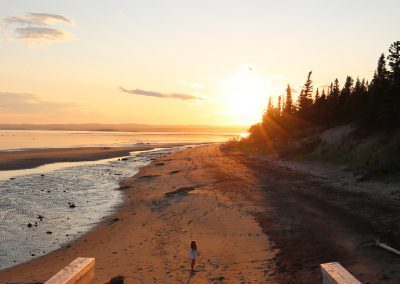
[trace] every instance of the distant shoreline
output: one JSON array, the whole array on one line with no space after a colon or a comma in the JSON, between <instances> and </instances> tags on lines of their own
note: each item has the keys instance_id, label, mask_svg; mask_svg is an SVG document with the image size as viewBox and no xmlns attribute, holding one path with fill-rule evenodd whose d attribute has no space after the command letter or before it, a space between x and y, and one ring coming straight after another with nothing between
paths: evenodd
<instances>
[{"instance_id":1,"label":"distant shoreline","mask_svg":"<svg viewBox=\"0 0 400 284\"><path fill-rule=\"evenodd\" d=\"M94 123L72 124L33 124L24 123L20 124L0 124L0 130L34 130L57 131L85 131L108 132L181 132L204 133L236 133L247 132L249 126L238 125L240 126L223 126L201 125L158 125L136 124L106 124Z\"/></svg>"}]
</instances>

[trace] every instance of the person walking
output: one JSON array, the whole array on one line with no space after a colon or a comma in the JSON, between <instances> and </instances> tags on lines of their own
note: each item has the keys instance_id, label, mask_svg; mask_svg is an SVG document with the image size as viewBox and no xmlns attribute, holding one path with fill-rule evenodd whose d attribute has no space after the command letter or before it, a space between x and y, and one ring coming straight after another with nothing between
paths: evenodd
<instances>
[{"instance_id":1,"label":"person walking","mask_svg":"<svg viewBox=\"0 0 400 284\"><path fill-rule=\"evenodd\" d=\"M199 254L196 243L195 241L191 241L190 247L188 255L188 257L191 261L191 273L194 273L194 267L196 259L199 255Z\"/></svg>"}]
</instances>

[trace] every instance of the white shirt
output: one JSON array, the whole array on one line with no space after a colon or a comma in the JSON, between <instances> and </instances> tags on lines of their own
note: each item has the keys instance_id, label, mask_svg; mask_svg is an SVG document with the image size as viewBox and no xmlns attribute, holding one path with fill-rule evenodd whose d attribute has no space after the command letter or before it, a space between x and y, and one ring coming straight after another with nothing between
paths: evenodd
<instances>
[{"instance_id":1,"label":"white shirt","mask_svg":"<svg viewBox=\"0 0 400 284\"><path fill-rule=\"evenodd\" d=\"M193 250L192 248L189 249L188 258L192 260L197 259L195 258L199 255L197 250Z\"/></svg>"}]
</instances>

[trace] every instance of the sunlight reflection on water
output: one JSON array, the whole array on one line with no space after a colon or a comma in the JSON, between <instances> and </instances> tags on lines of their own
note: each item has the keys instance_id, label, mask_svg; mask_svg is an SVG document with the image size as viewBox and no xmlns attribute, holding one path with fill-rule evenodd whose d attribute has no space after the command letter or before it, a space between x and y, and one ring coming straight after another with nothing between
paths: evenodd
<instances>
[{"instance_id":1,"label":"sunlight reflection on water","mask_svg":"<svg viewBox=\"0 0 400 284\"><path fill-rule=\"evenodd\" d=\"M95 146L131 146L137 143L165 144L166 143L185 143L220 142L227 141L234 137L240 136L240 133L216 133L164 132L113 132L79 131L40 131L18 130L0 130L0 150L24 149L41 148L61 148Z\"/></svg>"}]
</instances>

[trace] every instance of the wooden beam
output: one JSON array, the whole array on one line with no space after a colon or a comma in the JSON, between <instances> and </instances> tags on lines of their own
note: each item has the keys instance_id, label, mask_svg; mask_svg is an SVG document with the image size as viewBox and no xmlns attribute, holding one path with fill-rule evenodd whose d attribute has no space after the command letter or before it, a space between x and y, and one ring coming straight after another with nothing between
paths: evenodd
<instances>
[{"instance_id":1,"label":"wooden beam","mask_svg":"<svg viewBox=\"0 0 400 284\"><path fill-rule=\"evenodd\" d=\"M329 263L325 263L320 265L321 266L321 270L323 277L323 284L361 284L361 282L359 281L342 266L337 262L333 262Z\"/></svg>"},{"instance_id":2,"label":"wooden beam","mask_svg":"<svg viewBox=\"0 0 400 284\"><path fill-rule=\"evenodd\" d=\"M90 284L93 282L94 276L95 258L87 258L79 257L72 262L61 270L49 280L44 283L46 284Z\"/></svg>"}]
</instances>

